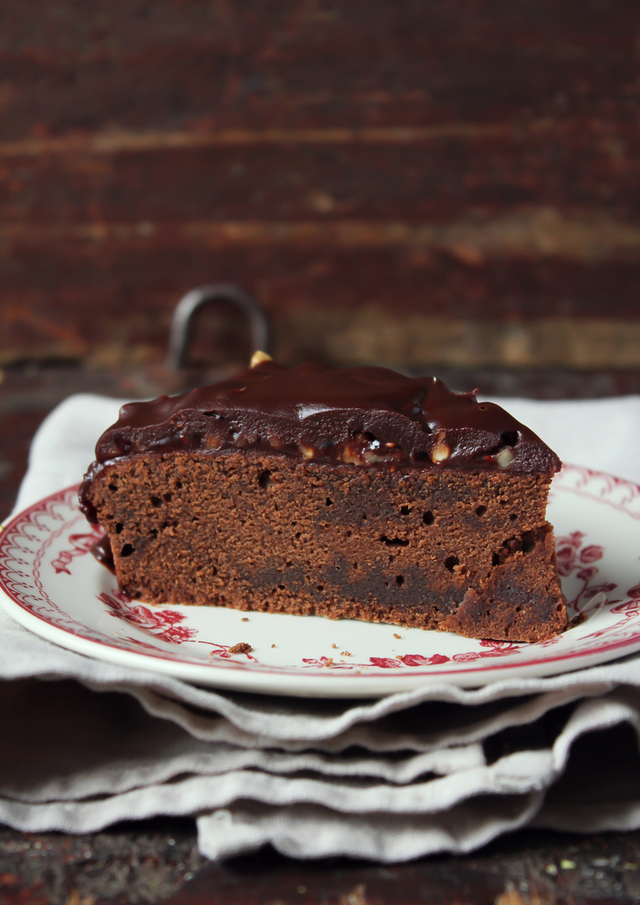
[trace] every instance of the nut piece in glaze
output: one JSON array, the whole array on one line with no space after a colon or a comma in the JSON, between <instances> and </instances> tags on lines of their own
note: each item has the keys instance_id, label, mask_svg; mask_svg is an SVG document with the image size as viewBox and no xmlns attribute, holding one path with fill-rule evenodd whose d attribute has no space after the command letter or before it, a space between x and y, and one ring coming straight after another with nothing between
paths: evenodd
<instances>
[{"instance_id":1,"label":"nut piece in glaze","mask_svg":"<svg viewBox=\"0 0 640 905\"><path fill-rule=\"evenodd\" d=\"M256 350L253 354L250 363L250 367L253 368L262 363L266 361L272 361L272 358L266 353L260 350Z\"/></svg>"}]
</instances>

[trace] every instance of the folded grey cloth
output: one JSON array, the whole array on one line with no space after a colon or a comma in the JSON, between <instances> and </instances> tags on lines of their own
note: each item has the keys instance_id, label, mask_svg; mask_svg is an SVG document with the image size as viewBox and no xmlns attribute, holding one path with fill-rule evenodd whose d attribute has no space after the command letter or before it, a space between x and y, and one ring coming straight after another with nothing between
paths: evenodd
<instances>
[{"instance_id":1,"label":"folded grey cloth","mask_svg":"<svg viewBox=\"0 0 640 905\"><path fill-rule=\"evenodd\" d=\"M640 827L640 777L637 736L640 719L640 655L547 679L505 678L479 689L461 689L445 682L373 701L298 699L203 689L169 677L99 661L63 649L28 632L0 610L0 716L8 744L0 746L0 821L27 830L93 831L115 821L164 814L192 815L197 819L200 849L212 859L251 850L267 842L295 858L345 854L385 861L402 860L437 851L468 851L511 829L526 825L588 830ZM511 399L505 406L544 437L564 459L640 481L640 398L544 404ZM36 436L17 510L79 479L91 459L96 437L117 416L117 401L79 395L66 401L47 419ZM603 738L622 739L620 751L610 749L599 771L590 771L590 759L598 757Z\"/></svg>"}]
</instances>

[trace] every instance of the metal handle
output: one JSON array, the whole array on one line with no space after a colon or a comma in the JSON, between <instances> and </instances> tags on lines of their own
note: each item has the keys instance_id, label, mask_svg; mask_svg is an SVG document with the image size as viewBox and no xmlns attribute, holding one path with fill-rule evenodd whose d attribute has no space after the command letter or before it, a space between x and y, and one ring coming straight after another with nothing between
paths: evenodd
<instances>
[{"instance_id":1,"label":"metal handle","mask_svg":"<svg viewBox=\"0 0 640 905\"><path fill-rule=\"evenodd\" d=\"M178 304L174 313L170 333L167 366L176 371L187 365L187 352L190 341L193 318L197 311L205 305L231 303L248 315L252 338L253 350L260 350L270 354L271 332L267 315L257 300L235 285L216 284L193 289L184 296Z\"/></svg>"}]
</instances>

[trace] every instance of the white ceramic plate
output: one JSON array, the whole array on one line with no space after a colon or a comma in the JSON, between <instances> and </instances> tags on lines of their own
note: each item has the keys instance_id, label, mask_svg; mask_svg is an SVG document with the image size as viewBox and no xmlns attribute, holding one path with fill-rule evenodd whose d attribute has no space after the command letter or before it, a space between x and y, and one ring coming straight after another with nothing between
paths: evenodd
<instances>
[{"instance_id":1,"label":"white ceramic plate","mask_svg":"<svg viewBox=\"0 0 640 905\"><path fill-rule=\"evenodd\" d=\"M0 532L0 603L13 618L35 633L66 648L106 661L179 677L193 683L262 693L342 697L375 697L444 681L461 686L480 686L508 676L548 676L611 660L640 649L640 486L583 468L566 466L553 482L548 516L556 531L559 564L571 617L584 612L585 621L548 642L529 644L477 641L455 635L343 620L246 612L214 607L149 606L120 595L114 577L87 552L101 532L92 529L78 510L76 487L57 492L18 515ZM233 651L238 643L252 646L247 653Z\"/></svg>"}]
</instances>

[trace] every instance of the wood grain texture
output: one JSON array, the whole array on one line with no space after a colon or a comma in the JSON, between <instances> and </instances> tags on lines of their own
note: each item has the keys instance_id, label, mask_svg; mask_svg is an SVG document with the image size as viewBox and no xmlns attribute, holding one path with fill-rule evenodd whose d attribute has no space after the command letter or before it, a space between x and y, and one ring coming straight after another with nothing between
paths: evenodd
<instances>
[{"instance_id":1,"label":"wood grain texture","mask_svg":"<svg viewBox=\"0 0 640 905\"><path fill-rule=\"evenodd\" d=\"M632 0L555 3L549 0L475 2L471 0L433 0L430 4L365 0L353 2L284 0L236 5L222 1L113 0L90 15L74 0L39 1L28 15L19 0L6 0L0 15L0 64L5 90L2 136L8 139L30 134L35 126L52 133L96 128L113 121L126 128L193 126L291 126L418 125L437 122L501 122L511 117L614 111L630 114L637 97L636 33L640 24L640 10Z\"/></svg>"},{"instance_id":2,"label":"wood grain texture","mask_svg":"<svg viewBox=\"0 0 640 905\"><path fill-rule=\"evenodd\" d=\"M172 307L191 286L219 280L236 282L259 297L272 317L283 353L298 360L304 352L340 361L342 345L332 340L337 309L364 333L358 348L403 355L413 346L416 318L436 336L439 322L493 324L490 364L512 365L513 347L502 340L509 324L523 324L540 364L556 360L559 347L549 323L555 318L576 318L581 352L567 351L564 363L572 367L596 354L608 366L640 366L640 349L619 354L625 325L640 322L636 290L640 257L640 7L630 0L555 3L550 0L435 0L429 4L375 0L288 0L232 5L223 0L114 0L89 11L76 0L39 1L29 10L18 0L7 0L0 9L0 362L58 357L82 360L142 360L163 354ZM373 321L389 338L375 343L361 312L379 311ZM593 324L614 320L613 340L598 344ZM434 362L431 343L422 343L425 367ZM488 335L480 326L476 346Z\"/></svg>"},{"instance_id":3,"label":"wood grain texture","mask_svg":"<svg viewBox=\"0 0 640 905\"><path fill-rule=\"evenodd\" d=\"M524 127L513 124L455 131L446 129L313 130L230 130L208 134L131 132L0 143L0 219L34 225L61 220L65 223L150 221L164 223L198 220L334 220L349 217L377 223L388 221L442 225L467 217L480 224L521 209L548 207L577 218L603 210L625 223L640 220L640 132L635 124L586 119L559 123L537 122Z\"/></svg>"}]
</instances>

